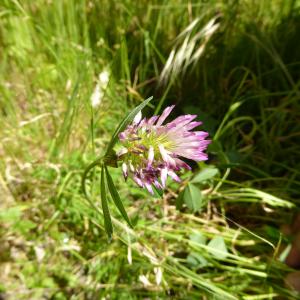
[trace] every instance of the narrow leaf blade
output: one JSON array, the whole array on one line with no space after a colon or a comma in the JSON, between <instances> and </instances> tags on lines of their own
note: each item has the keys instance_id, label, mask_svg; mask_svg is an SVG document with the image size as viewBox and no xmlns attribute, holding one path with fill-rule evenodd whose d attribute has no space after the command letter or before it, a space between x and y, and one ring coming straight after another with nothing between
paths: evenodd
<instances>
[{"instance_id":1,"label":"narrow leaf blade","mask_svg":"<svg viewBox=\"0 0 300 300\"><path fill-rule=\"evenodd\" d=\"M107 200L106 190L105 183L104 166L102 166L101 173L101 197L102 207L104 219L104 224L106 232L110 241L112 237L113 230L110 213L109 210Z\"/></svg>"},{"instance_id":2,"label":"narrow leaf blade","mask_svg":"<svg viewBox=\"0 0 300 300\"><path fill-rule=\"evenodd\" d=\"M133 227L129 218L123 205L122 201L116 188L110 174L109 173L107 168L105 165L105 170L108 186L110 193L115 204L122 216L131 228L132 227Z\"/></svg>"}]
</instances>

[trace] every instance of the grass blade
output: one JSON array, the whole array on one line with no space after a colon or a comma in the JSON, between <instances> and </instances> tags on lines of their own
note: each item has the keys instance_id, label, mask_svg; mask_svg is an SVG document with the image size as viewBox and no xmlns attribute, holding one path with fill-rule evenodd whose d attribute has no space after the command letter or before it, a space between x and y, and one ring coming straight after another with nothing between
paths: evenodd
<instances>
[{"instance_id":1,"label":"grass blade","mask_svg":"<svg viewBox=\"0 0 300 300\"><path fill-rule=\"evenodd\" d=\"M129 218L123 205L122 201L116 188L110 174L109 173L107 168L105 165L105 170L108 186L110 193L115 204L122 216L126 221L131 228L133 228L133 227Z\"/></svg>"},{"instance_id":2,"label":"grass blade","mask_svg":"<svg viewBox=\"0 0 300 300\"><path fill-rule=\"evenodd\" d=\"M103 164L102 166L101 173L101 200L103 213L104 219L104 224L106 232L108 236L109 241L111 241L112 237L113 230L111 218L108 206L107 199L105 183L104 168Z\"/></svg>"}]
</instances>

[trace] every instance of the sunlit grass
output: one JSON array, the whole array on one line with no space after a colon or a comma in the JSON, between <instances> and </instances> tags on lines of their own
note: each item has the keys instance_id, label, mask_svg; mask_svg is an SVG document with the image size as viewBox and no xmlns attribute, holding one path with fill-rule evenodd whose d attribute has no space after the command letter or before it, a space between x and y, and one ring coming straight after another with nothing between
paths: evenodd
<instances>
[{"instance_id":1,"label":"sunlit grass","mask_svg":"<svg viewBox=\"0 0 300 300\"><path fill-rule=\"evenodd\" d=\"M202 1L196 3L183 1L77 1L73 0L31 1L3 0L0 5L0 229L0 293L6 299L96 299L106 297L113 299L142 299L146 298L205 299L293 299L298 296L284 285L284 279L291 270L279 260L280 253L291 241L280 232L280 226L290 223L299 203L300 172L299 153L299 79L297 75L300 60L297 36L299 29L299 1ZM207 164L214 165L218 172L204 182L195 180L199 170L205 168L204 164L196 166L192 172L185 175L182 185L170 184L163 198L154 198L130 182L124 184L120 170L109 168L135 229L128 228L110 201L113 225L115 230L112 243L107 242L100 205L99 170L95 170L88 184L96 209L90 206L81 190L81 177L85 167L104 152L117 125L131 108L153 94L153 106L145 110L157 113L168 104L175 103L178 113L197 113L214 140L209 150L210 160ZM193 214L184 204L180 211L176 210L176 199L192 180L202 192L203 209ZM200 30L217 17L218 27L208 39L192 39L200 31L191 32L185 44L178 36L196 20ZM91 100L100 72L110 69L110 79L101 102L97 107L92 107ZM185 46L191 50L174 65L175 53L171 63L170 53ZM163 76L165 85L158 84ZM196 55L204 45L201 55Z\"/></svg>"}]
</instances>

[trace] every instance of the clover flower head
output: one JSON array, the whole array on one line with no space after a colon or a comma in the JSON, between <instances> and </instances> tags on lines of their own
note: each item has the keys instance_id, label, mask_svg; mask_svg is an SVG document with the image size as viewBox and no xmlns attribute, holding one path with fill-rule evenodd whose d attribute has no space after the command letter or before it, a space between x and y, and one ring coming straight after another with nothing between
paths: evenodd
<instances>
[{"instance_id":1,"label":"clover flower head","mask_svg":"<svg viewBox=\"0 0 300 300\"><path fill-rule=\"evenodd\" d=\"M132 123L123 132L119 133L119 139L123 147L121 149L118 154L118 158L122 163L122 168L125 179L129 176L141 187L146 189L153 194L153 186L159 189L165 188L167 177L170 176L174 181L181 182L177 173L182 169L191 169L189 165L181 159L184 158L196 161L203 161L209 159L205 151L210 141L206 139L208 133L204 131L191 131L202 123L194 120L198 115L184 115L180 116L168 123L164 124L166 119L174 108L174 104L166 108L160 116L153 116L149 118L142 118L141 112L137 114Z\"/></svg>"}]
</instances>

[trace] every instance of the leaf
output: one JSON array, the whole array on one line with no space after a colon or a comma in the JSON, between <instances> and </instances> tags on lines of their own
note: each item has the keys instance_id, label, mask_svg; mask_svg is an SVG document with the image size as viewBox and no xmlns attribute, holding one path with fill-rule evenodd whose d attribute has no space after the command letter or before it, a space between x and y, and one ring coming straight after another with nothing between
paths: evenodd
<instances>
[{"instance_id":1,"label":"leaf","mask_svg":"<svg viewBox=\"0 0 300 300\"><path fill-rule=\"evenodd\" d=\"M31 230L37 227L37 224L29 220L25 219L24 220L20 220L20 221L13 224L14 229L18 231L23 234L25 234L29 232Z\"/></svg>"},{"instance_id":2,"label":"leaf","mask_svg":"<svg viewBox=\"0 0 300 300\"><path fill-rule=\"evenodd\" d=\"M207 240L206 236L205 236L200 232L196 232L192 233L189 237L190 240L201 245L205 245Z\"/></svg>"},{"instance_id":3,"label":"leaf","mask_svg":"<svg viewBox=\"0 0 300 300\"><path fill-rule=\"evenodd\" d=\"M206 181L216 176L219 172L219 170L217 168L213 167L208 167L206 168L201 170L191 181L193 183L203 183L201 182Z\"/></svg>"},{"instance_id":4,"label":"leaf","mask_svg":"<svg viewBox=\"0 0 300 300\"><path fill-rule=\"evenodd\" d=\"M107 200L106 189L105 184L104 167L102 164L101 173L101 197L102 207L104 219L104 224L106 232L110 241L112 237L113 230L110 213L109 210Z\"/></svg>"},{"instance_id":5,"label":"leaf","mask_svg":"<svg viewBox=\"0 0 300 300\"><path fill-rule=\"evenodd\" d=\"M200 253L196 252L191 252L187 257L187 263L193 267L199 268L200 267L204 267L208 265L208 262Z\"/></svg>"},{"instance_id":6,"label":"leaf","mask_svg":"<svg viewBox=\"0 0 300 300\"><path fill-rule=\"evenodd\" d=\"M185 189L184 192L184 201L188 208L192 210L195 212L200 211L203 203L202 200L202 194L200 190L193 184L189 183Z\"/></svg>"},{"instance_id":7,"label":"leaf","mask_svg":"<svg viewBox=\"0 0 300 300\"><path fill-rule=\"evenodd\" d=\"M105 156L109 155L109 154L112 150L118 139L118 134L125 129L125 128L134 118L153 98L152 96L148 98L135 108L122 120L116 129L111 139L106 152Z\"/></svg>"},{"instance_id":8,"label":"leaf","mask_svg":"<svg viewBox=\"0 0 300 300\"><path fill-rule=\"evenodd\" d=\"M5 222L10 222L15 223L19 221L21 217L22 213L22 211L25 207L20 206L16 206L14 207L10 207L2 211L0 211L0 221Z\"/></svg>"},{"instance_id":9,"label":"leaf","mask_svg":"<svg viewBox=\"0 0 300 300\"><path fill-rule=\"evenodd\" d=\"M106 166L105 165L105 170L108 186L110 193L115 204L122 216L131 228L132 227L133 227L129 218L124 207L121 199L112 179Z\"/></svg>"},{"instance_id":10,"label":"leaf","mask_svg":"<svg viewBox=\"0 0 300 300\"><path fill-rule=\"evenodd\" d=\"M207 246L211 248L207 250L212 254L212 255L219 259L224 259L227 257L228 251L225 243L223 237L219 236L216 236L209 242Z\"/></svg>"}]
</instances>

